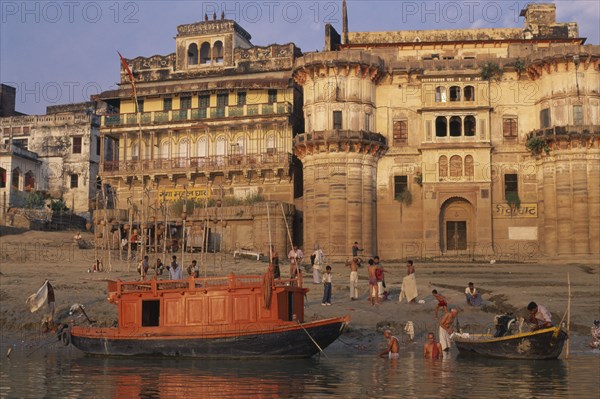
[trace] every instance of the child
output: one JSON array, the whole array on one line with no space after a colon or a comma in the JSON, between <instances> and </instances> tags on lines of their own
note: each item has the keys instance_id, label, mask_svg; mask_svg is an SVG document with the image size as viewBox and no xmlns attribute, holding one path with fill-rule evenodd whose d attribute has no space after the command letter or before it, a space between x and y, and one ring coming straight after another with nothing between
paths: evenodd
<instances>
[{"instance_id":1,"label":"child","mask_svg":"<svg viewBox=\"0 0 600 399\"><path fill-rule=\"evenodd\" d=\"M447 302L445 298L445 297L440 294L438 294L437 290L434 289L432 292L433 296L438 300L438 304L436 306L435 311L435 315L436 321L438 318L438 311L440 307L444 310L444 314L448 312L447 307Z\"/></svg>"},{"instance_id":2,"label":"child","mask_svg":"<svg viewBox=\"0 0 600 399\"><path fill-rule=\"evenodd\" d=\"M322 306L330 306L331 304L332 282L332 276L331 272L332 268L328 265L324 274L323 275L324 293L323 297Z\"/></svg>"}]
</instances>

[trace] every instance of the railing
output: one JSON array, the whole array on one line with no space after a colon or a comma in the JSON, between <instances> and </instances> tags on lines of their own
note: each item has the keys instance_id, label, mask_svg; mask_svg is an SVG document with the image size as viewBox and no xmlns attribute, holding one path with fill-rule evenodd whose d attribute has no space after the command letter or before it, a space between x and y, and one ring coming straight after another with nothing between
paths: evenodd
<instances>
[{"instance_id":1,"label":"railing","mask_svg":"<svg viewBox=\"0 0 600 399\"><path fill-rule=\"evenodd\" d=\"M32 159L36 159L38 158L38 154L34 152L27 150L13 144L8 143L4 143L6 144L0 144L0 152L3 153L11 153Z\"/></svg>"},{"instance_id":2,"label":"railing","mask_svg":"<svg viewBox=\"0 0 600 399\"><path fill-rule=\"evenodd\" d=\"M548 138L553 137L558 137L570 135L600 135L600 125L568 125L566 126L552 126L554 127L536 129L529 134L538 137L543 136Z\"/></svg>"},{"instance_id":3,"label":"railing","mask_svg":"<svg viewBox=\"0 0 600 399\"><path fill-rule=\"evenodd\" d=\"M130 174L134 174L143 170L146 173L154 173L159 172L166 173L169 171L180 170L217 171L227 169L235 169L258 168L264 166L289 165L291 161L291 155L288 153L276 153L274 154L258 154L240 155L197 157L185 157L166 159L142 160L112 161L105 161L102 169L105 175Z\"/></svg>"},{"instance_id":4,"label":"railing","mask_svg":"<svg viewBox=\"0 0 600 399\"><path fill-rule=\"evenodd\" d=\"M173 290L206 290L215 288L218 289L229 289L249 287L262 287L263 281L262 276L239 276L232 273L225 277L201 278L193 278L191 277L180 280L160 280L154 279L143 281L126 282L122 281L108 281L109 296L119 296L124 293L133 293L150 292L154 293ZM294 286L298 279L279 279L274 281L274 286ZM299 285L301 288L301 280Z\"/></svg>"},{"instance_id":5,"label":"railing","mask_svg":"<svg viewBox=\"0 0 600 399\"><path fill-rule=\"evenodd\" d=\"M141 124L162 123L190 121L231 117L239 117L261 115L266 115L291 114L292 107L290 103L284 102L285 103L263 104L258 104L238 106L230 106L188 109L165 111L158 111L144 112L140 114L141 120ZM137 113L106 115L102 117L101 126L105 127L124 126L133 126L137 125Z\"/></svg>"},{"instance_id":6,"label":"railing","mask_svg":"<svg viewBox=\"0 0 600 399\"><path fill-rule=\"evenodd\" d=\"M323 131L315 131L308 133L299 134L294 138L294 142L298 144L313 142L321 142L346 141L344 140L353 141L367 141L374 142L385 145L385 137L377 133L362 131L338 130L325 130Z\"/></svg>"}]
</instances>

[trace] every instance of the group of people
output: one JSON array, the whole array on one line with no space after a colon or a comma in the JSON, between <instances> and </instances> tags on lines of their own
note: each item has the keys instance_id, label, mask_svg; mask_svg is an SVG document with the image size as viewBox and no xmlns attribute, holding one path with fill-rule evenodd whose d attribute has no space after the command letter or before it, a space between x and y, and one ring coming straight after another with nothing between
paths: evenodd
<instances>
[{"instance_id":1,"label":"group of people","mask_svg":"<svg viewBox=\"0 0 600 399\"><path fill-rule=\"evenodd\" d=\"M154 268L156 278L166 272L169 280L183 280L183 267L179 265L176 255L173 255L171 263L165 266L160 258L157 258ZM146 280L150 267L149 256L145 255L142 261L138 267L138 272L140 273L142 281ZM189 266L187 266L186 270L188 277L198 278L200 274L200 270L196 260L192 260Z\"/></svg>"}]
</instances>

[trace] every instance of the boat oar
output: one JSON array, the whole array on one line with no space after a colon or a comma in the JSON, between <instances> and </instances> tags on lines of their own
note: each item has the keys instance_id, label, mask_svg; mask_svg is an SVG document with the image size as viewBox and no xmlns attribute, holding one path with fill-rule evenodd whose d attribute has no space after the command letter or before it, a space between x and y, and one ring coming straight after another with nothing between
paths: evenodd
<instances>
[{"instance_id":1,"label":"boat oar","mask_svg":"<svg viewBox=\"0 0 600 399\"><path fill-rule=\"evenodd\" d=\"M327 356L323 350L319 345L313 338L310 334L303 326L300 322L301 321L297 321L297 322L310 339L324 356L327 358Z\"/></svg>"}]
</instances>

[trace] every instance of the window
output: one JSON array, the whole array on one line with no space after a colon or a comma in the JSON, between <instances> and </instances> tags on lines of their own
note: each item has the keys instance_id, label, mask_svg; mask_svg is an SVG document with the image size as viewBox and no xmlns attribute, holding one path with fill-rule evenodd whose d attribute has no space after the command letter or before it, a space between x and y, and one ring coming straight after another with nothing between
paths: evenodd
<instances>
[{"instance_id":1,"label":"window","mask_svg":"<svg viewBox=\"0 0 600 399\"><path fill-rule=\"evenodd\" d=\"M78 174L71 174L70 177L70 188L78 188Z\"/></svg>"},{"instance_id":2,"label":"window","mask_svg":"<svg viewBox=\"0 0 600 399\"><path fill-rule=\"evenodd\" d=\"M506 200L511 194L517 195L518 193L518 175L516 174L505 174L504 177L504 196Z\"/></svg>"},{"instance_id":3,"label":"window","mask_svg":"<svg viewBox=\"0 0 600 399\"><path fill-rule=\"evenodd\" d=\"M455 155L450 158L449 172L450 170L450 177L461 177L463 173L462 172L462 159L459 155Z\"/></svg>"},{"instance_id":4,"label":"window","mask_svg":"<svg viewBox=\"0 0 600 399\"><path fill-rule=\"evenodd\" d=\"M437 86L435 90L435 102L446 102L446 88L441 86Z\"/></svg>"},{"instance_id":5,"label":"window","mask_svg":"<svg viewBox=\"0 0 600 399\"><path fill-rule=\"evenodd\" d=\"M394 176L394 199L398 199L403 192L408 190L408 177L406 176Z\"/></svg>"},{"instance_id":6,"label":"window","mask_svg":"<svg viewBox=\"0 0 600 399\"><path fill-rule=\"evenodd\" d=\"M205 137L202 137L197 141L196 145L197 149L197 156L200 157L206 157L207 155L207 142Z\"/></svg>"},{"instance_id":7,"label":"window","mask_svg":"<svg viewBox=\"0 0 600 399\"><path fill-rule=\"evenodd\" d=\"M474 161L472 156L470 155L466 155L464 161L464 170L465 176L473 178L474 174Z\"/></svg>"},{"instance_id":8,"label":"window","mask_svg":"<svg viewBox=\"0 0 600 399\"><path fill-rule=\"evenodd\" d=\"M342 111L333 111L333 128L334 130L338 130L342 129Z\"/></svg>"},{"instance_id":9,"label":"window","mask_svg":"<svg viewBox=\"0 0 600 399\"><path fill-rule=\"evenodd\" d=\"M138 107L137 112L143 113L144 111L144 101L145 100L142 99L138 100Z\"/></svg>"},{"instance_id":10,"label":"window","mask_svg":"<svg viewBox=\"0 0 600 399\"><path fill-rule=\"evenodd\" d=\"M213 52L213 59L218 63L222 63L223 61L223 44L221 41L217 41L214 43Z\"/></svg>"},{"instance_id":11,"label":"window","mask_svg":"<svg viewBox=\"0 0 600 399\"><path fill-rule=\"evenodd\" d=\"M210 53L210 45L208 42L204 42L201 46L200 51L200 63L203 64L210 64L211 60Z\"/></svg>"},{"instance_id":12,"label":"window","mask_svg":"<svg viewBox=\"0 0 600 399\"><path fill-rule=\"evenodd\" d=\"M168 111L172 110L172 98L164 98L163 101L163 111Z\"/></svg>"},{"instance_id":13,"label":"window","mask_svg":"<svg viewBox=\"0 0 600 399\"><path fill-rule=\"evenodd\" d=\"M227 93L220 93L222 94L217 94L217 106L218 108L222 108L228 106L229 98L229 94Z\"/></svg>"},{"instance_id":14,"label":"window","mask_svg":"<svg viewBox=\"0 0 600 399\"><path fill-rule=\"evenodd\" d=\"M448 177L448 160L446 156L440 156L439 161L439 177L442 178Z\"/></svg>"},{"instance_id":15,"label":"window","mask_svg":"<svg viewBox=\"0 0 600 399\"><path fill-rule=\"evenodd\" d=\"M0 168L0 188L4 188L6 187L6 183L7 177L6 169L2 168Z\"/></svg>"},{"instance_id":16,"label":"window","mask_svg":"<svg viewBox=\"0 0 600 399\"><path fill-rule=\"evenodd\" d=\"M100 137L96 137L96 155L99 156L101 155L101 139Z\"/></svg>"},{"instance_id":17,"label":"window","mask_svg":"<svg viewBox=\"0 0 600 399\"><path fill-rule=\"evenodd\" d=\"M198 98L198 108L203 109L209 108L210 106L210 95L199 95Z\"/></svg>"},{"instance_id":18,"label":"window","mask_svg":"<svg viewBox=\"0 0 600 399\"><path fill-rule=\"evenodd\" d=\"M276 142L275 135L271 134L267 136L266 142L267 154L272 155L276 153Z\"/></svg>"},{"instance_id":19,"label":"window","mask_svg":"<svg viewBox=\"0 0 600 399\"><path fill-rule=\"evenodd\" d=\"M460 117L458 116L452 116L450 119L450 136L454 137L458 137L461 136L462 132L462 121Z\"/></svg>"},{"instance_id":20,"label":"window","mask_svg":"<svg viewBox=\"0 0 600 399\"><path fill-rule=\"evenodd\" d=\"M13 138L12 143L12 145L20 148L26 150L28 149L28 139L17 139Z\"/></svg>"},{"instance_id":21,"label":"window","mask_svg":"<svg viewBox=\"0 0 600 399\"><path fill-rule=\"evenodd\" d=\"M517 128L518 126L516 117L508 117L503 119L503 134L504 138L508 139L512 139L517 137L518 133Z\"/></svg>"},{"instance_id":22,"label":"window","mask_svg":"<svg viewBox=\"0 0 600 399\"><path fill-rule=\"evenodd\" d=\"M460 101L461 99L461 88L458 86L451 86L450 89L450 101L453 102Z\"/></svg>"},{"instance_id":23,"label":"window","mask_svg":"<svg viewBox=\"0 0 600 399\"><path fill-rule=\"evenodd\" d=\"M275 89L269 89L268 92L268 103L271 104L276 103L277 101L277 90Z\"/></svg>"},{"instance_id":24,"label":"window","mask_svg":"<svg viewBox=\"0 0 600 399\"><path fill-rule=\"evenodd\" d=\"M408 141L408 120L401 120L399 121L395 121L393 127L393 141L394 145L406 145Z\"/></svg>"},{"instance_id":25,"label":"window","mask_svg":"<svg viewBox=\"0 0 600 399\"><path fill-rule=\"evenodd\" d=\"M35 189L35 178L32 172L33 171L29 171L25 174L24 179L24 191L29 192Z\"/></svg>"},{"instance_id":26,"label":"window","mask_svg":"<svg viewBox=\"0 0 600 399\"><path fill-rule=\"evenodd\" d=\"M198 63L198 48L197 44L193 43L188 47L188 65L197 65Z\"/></svg>"},{"instance_id":27,"label":"window","mask_svg":"<svg viewBox=\"0 0 600 399\"><path fill-rule=\"evenodd\" d=\"M191 98L190 96L184 96L180 98L180 109L189 109L192 107L192 103Z\"/></svg>"},{"instance_id":28,"label":"window","mask_svg":"<svg viewBox=\"0 0 600 399\"><path fill-rule=\"evenodd\" d=\"M465 86L464 91L464 101L475 101L475 91L473 86Z\"/></svg>"},{"instance_id":29,"label":"window","mask_svg":"<svg viewBox=\"0 0 600 399\"><path fill-rule=\"evenodd\" d=\"M476 121L474 116L469 115L464 118L464 124L463 122L464 128L464 136L475 136L476 132Z\"/></svg>"},{"instance_id":30,"label":"window","mask_svg":"<svg viewBox=\"0 0 600 399\"><path fill-rule=\"evenodd\" d=\"M445 116L438 116L436 119L436 137L446 137L447 135L447 120Z\"/></svg>"},{"instance_id":31,"label":"window","mask_svg":"<svg viewBox=\"0 0 600 399\"><path fill-rule=\"evenodd\" d=\"M583 125L584 120L583 111L582 105L574 105L573 108L573 124L576 125Z\"/></svg>"},{"instance_id":32,"label":"window","mask_svg":"<svg viewBox=\"0 0 600 399\"><path fill-rule=\"evenodd\" d=\"M245 92L238 92L237 95L237 104L238 106L242 106L246 105L247 99L247 93Z\"/></svg>"},{"instance_id":33,"label":"window","mask_svg":"<svg viewBox=\"0 0 600 399\"><path fill-rule=\"evenodd\" d=\"M75 154L81 154L82 152L82 137L73 137L72 146L72 153Z\"/></svg>"},{"instance_id":34,"label":"window","mask_svg":"<svg viewBox=\"0 0 600 399\"><path fill-rule=\"evenodd\" d=\"M18 168L13 170L11 178L11 187L15 190L19 190L19 188L20 172Z\"/></svg>"},{"instance_id":35,"label":"window","mask_svg":"<svg viewBox=\"0 0 600 399\"><path fill-rule=\"evenodd\" d=\"M540 127L542 128L546 128L550 127L551 123L551 113L549 108L545 108L547 109L542 109L540 112Z\"/></svg>"}]
</instances>

